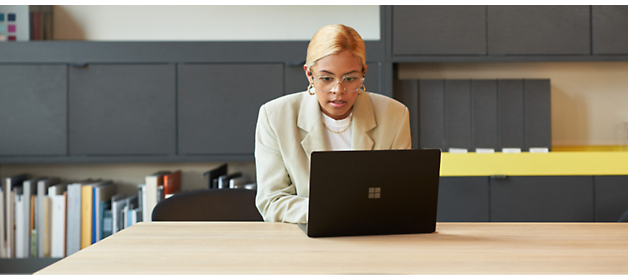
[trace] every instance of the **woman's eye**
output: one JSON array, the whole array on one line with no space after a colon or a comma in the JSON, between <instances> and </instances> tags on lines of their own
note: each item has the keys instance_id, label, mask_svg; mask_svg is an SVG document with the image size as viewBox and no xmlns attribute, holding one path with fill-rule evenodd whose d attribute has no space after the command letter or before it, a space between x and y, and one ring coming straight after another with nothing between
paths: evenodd
<instances>
[{"instance_id":1,"label":"woman's eye","mask_svg":"<svg viewBox=\"0 0 628 280\"><path fill-rule=\"evenodd\" d=\"M346 81L351 82L353 82L357 80L357 77L345 77Z\"/></svg>"},{"instance_id":2,"label":"woman's eye","mask_svg":"<svg viewBox=\"0 0 628 280\"><path fill-rule=\"evenodd\" d=\"M320 78L322 80L326 82L333 81L333 77L328 77L324 76Z\"/></svg>"}]
</instances>

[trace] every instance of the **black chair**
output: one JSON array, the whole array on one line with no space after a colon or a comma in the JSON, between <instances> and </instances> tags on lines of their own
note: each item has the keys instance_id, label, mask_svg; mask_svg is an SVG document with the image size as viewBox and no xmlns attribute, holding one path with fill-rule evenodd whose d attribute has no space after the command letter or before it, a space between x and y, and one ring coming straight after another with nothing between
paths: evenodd
<instances>
[{"instance_id":1,"label":"black chair","mask_svg":"<svg viewBox=\"0 0 628 280\"><path fill-rule=\"evenodd\" d=\"M204 190L193 191L177 194L158 203L154 208L152 214L152 221L264 221L255 205L255 199L256 191L243 189L202 189Z\"/></svg>"},{"instance_id":2,"label":"black chair","mask_svg":"<svg viewBox=\"0 0 628 280\"><path fill-rule=\"evenodd\" d=\"M628 222L628 211L626 211L620 218L618 221L619 222Z\"/></svg>"}]
</instances>

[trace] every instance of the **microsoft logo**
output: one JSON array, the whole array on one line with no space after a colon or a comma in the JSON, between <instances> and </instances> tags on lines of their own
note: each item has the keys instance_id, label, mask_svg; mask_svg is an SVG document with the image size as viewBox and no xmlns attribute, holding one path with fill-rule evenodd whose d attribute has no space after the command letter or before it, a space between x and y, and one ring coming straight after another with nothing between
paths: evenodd
<instances>
[{"instance_id":1,"label":"microsoft logo","mask_svg":"<svg viewBox=\"0 0 628 280\"><path fill-rule=\"evenodd\" d=\"M371 199L379 199L381 195L381 188L369 188L369 194L368 198Z\"/></svg>"}]
</instances>

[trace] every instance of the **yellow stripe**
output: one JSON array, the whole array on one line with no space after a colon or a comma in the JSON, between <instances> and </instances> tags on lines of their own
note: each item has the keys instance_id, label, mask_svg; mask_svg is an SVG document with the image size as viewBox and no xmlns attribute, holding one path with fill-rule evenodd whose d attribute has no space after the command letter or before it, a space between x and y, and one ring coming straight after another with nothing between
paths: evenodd
<instances>
[{"instance_id":1,"label":"yellow stripe","mask_svg":"<svg viewBox=\"0 0 628 280\"><path fill-rule=\"evenodd\" d=\"M552 151L584 151L588 152L593 151L628 151L628 146L620 145L600 145L596 146L554 146L552 147Z\"/></svg>"},{"instance_id":2,"label":"yellow stripe","mask_svg":"<svg viewBox=\"0 0 628 280\"><path fill-rule=\"evenodd\" d=\"M503 175L517 176L568 175L628 175L628 152L553 152L546 153L530 153L526 152L510 154L497 152L492 154L482 154L474 153L460 154L442 153L441 168L440 176L480 176Z\"/></svg>"}]
</instances>

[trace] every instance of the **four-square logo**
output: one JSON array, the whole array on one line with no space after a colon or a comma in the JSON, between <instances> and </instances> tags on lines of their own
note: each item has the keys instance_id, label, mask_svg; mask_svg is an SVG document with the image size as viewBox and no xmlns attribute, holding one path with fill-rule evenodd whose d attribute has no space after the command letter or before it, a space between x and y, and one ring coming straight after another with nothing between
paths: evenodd
<instances>
[{"instance_id":1,"label":"four-square logo","mask_svg":"<svg viewBox=\"0 0 628 280\"><path fill-rule=\"evenodd\" d=\"M369 194L368 198L371 199L379 199L381 196L381 188L377 187L379 188L369 188Z\"/></svg>"}]
</instances>

